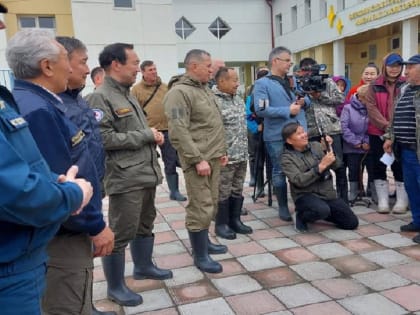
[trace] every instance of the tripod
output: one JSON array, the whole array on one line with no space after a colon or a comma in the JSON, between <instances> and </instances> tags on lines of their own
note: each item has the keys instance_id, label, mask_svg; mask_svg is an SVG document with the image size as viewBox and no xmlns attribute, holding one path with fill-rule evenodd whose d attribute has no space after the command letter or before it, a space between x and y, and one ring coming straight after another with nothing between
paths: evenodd
<instances>
[{"instance_id":1,"label":"tripod","mask_svg":"<svg viewBox=\"0 0 420 315\"><path fill-rule=\"evenodd\" d=\"M263 138L263 132L259 131L256 139L257 143L255 150L255 156L254 169L250 171L253 172L256 184L254 187L252 197L254 204L264 191L265 186L268 185L268 205L272 207L272 181L271 179L272 167L270 159L267 155ZM263 181L261 190L257 194L257 189L258 183L262 183ZM266 174L266 180L264 183L264 164L265 162Z\"/></svg>"}]
</instances>

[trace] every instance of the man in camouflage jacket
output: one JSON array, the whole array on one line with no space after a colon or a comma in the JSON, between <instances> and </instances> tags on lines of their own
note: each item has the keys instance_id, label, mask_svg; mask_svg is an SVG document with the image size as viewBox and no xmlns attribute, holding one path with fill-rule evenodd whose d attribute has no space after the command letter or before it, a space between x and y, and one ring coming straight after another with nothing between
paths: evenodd
<instances>
[{"instance_id":1,"label":"man in camouflage jacket","mask_svg":"<svg viewBox=\"0 0 420 315\"><path fill-rule=\"evenodd\" d=\"M238 76L235 70L232 68L221 67L215 76L216 84L213 88L218 101L226 133L225 137L228 148L228 165L221 170L220 179L219 192L218 211L216 217L216 225L215 230L217 235L223 238L230 239L236 238L236 233L247 234L252 233L252 229L241 222L240 217L244 197L242 196L243 186L246 174L248 153L247 150L247 129L244 109L245 105L243 99L236 94L239 83Z\"/></svg>"},{"instance_id":2,"label":"man in camouflage jacket","mask_svg":"<svg viewBox=\"0 0 420 315\"><path fill-rule=\"evenodd\" d=\"M210 258L209 253L224 253L228 249L224 246L211 244L208 238L208 229L214 216L218 198L220 167L227 164L225 134L220 112L214 95L207 85L212 72L210 54L204 50L195 49L188 52L184 61L186 69L186 74L175 78L171 83L171 87L164 100L165 112L168 118L169 138L172 144L177 151L184 174L189 203L186 207L186 225L193 250L195 265L200 269L207 272L216 273L222 272L222 266Z\"/></svg>"}]
</instances>

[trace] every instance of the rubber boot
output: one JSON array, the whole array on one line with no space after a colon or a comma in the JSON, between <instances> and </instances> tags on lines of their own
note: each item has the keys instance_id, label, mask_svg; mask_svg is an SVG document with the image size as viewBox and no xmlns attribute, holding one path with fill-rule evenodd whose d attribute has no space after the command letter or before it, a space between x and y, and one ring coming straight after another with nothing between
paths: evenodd
<instances>
[{"instance_id":1,"label":"rubber boot","mask_svg":"<svg viewBox=\"0 0 420 315\"><path fill-rule=\"evenodd\" d=\"M133 274L133 278L137 280L145 279L149 279L160 280L169 279L173 277L172 271L170 270L158 268L152 261L152 255L154 243L154 236L138 236L130 242L130 248L134 266Z\"/></svg>"},{"instance_id":2,"label":"rubber boot","mask_svg":"<svg viewBox=\"0 0 420 315\"><path fill-rule=\"evenodd\" d=\"M224 245L211 243L210 239L208 237L208 253L211 254L223 254L227 253L227 246Z\"/></svg>"},{"instance_id":3,"label":"rubber boot","mask_svg":"<svg viewBox=\"0 0 420 315\"><path fill-rule=\"evenodd\" d=\"M250 176L249 187L254 187L256 183L254 173L255 175L255 162L253 161L249 161L249 168Z\"/></svg>"},{"instance_id":4,"label":"rubber boot","mask_svg":"<svg viewBox=\"0 0 420 315\"><path fill-rule=\"evenodd\" d=\"M186 197L179 192L179 181L178 174L176 173L174 174L166 174L166 178L170 192L170 199L173 200L182 201L186 201L187 199Z\"/></svg>"},{"instance_id":5,"label":"rubber boot","mask_svg":"<svg viewBox=\"0 0 420 315\"><path fill-rule=\"evenodd\" d=\"M349 194L348 201L349 199L350 204L354 203L357 198L359 194L359 182L355 182L351 181L353 182L349 182L350 189Z\"/></svg>"},{"instance_id":6,"label":"rubber boot","mask_svg":"<svg viewBox=\"0 0 420 315\"><path fill-rule=\"evenodd\" d=\"M406 213L408 206L408 196L405 189L404 184L403 182L397 182L396 180L395 184L396 196L396 202L392 210L393 213L398 214L402 214Z\"/></svg>"},{"instance_id":7,"label":"rubber boot","mask_svg":"<svg viewBox=\"0 0 420 315\"><path fill-rule=\"evenodd\" d=\"M381 213L388 213L390 212L389 201L389 186L388 181L384 180L375 180L374 182L377 196L378 200L378 212Z\"/></svg>"},{"instance_id":8,"label":"rubber boot","mask_svg":"<svg viewBox=\"0 0 420 315\"><path fill-rule=\"evenodd\" d=\"M242 196L230 196L229 199L230 203L229 220L229 225L231 229L240 234L250 234L253 232L251 227L250 227L242 223L240 216L241 216L241 211L244 199L244 197Z\"/></svg>"},{"instance_id":9,"label":"rubber boot","mask_svg":"<svg viewBox=\"0 0 420 315\"><path fill-rule=\"evenodd\" d=\"M109 299L114 302L120 305L125 306L135 306L141 304L143 301L142 297L131 290L126 285L124 277L125 261L125 253L118 253L107 256L102 258L102 263L105 276L108 285L107 294Z\"/></svg>"},{"instance_id":10,"label":"rubber boot","mask_svg":"<svg viewBox=\"0 0 420 315\"><path fill-rule=\"evenodd\" d=\"M215 220L215 231L216 235L222 238L227 239L234 239L236 238L236 234L229 226L229 212L230 202L229 198L224 200L218 202L218 209Z\"/></svg>"},{"instance_id":11,"label":"rubber boot","mask_svg":"<svg viewBox=\"0 0 420 315\"><path fill-rule=\"evenodd\" d=\"M95 308L95 306L92 306L92 315L117 315L117 313L113 311L100 311Z\"/></svg>"},{"instance_id":12,"label":"rubber boot","mask_svg":"<svg viewBox=\"0 0 420 315\"><path fill-rule=\"evenodd\" d=\"M277 199L277 200L279 207L279 216L283 221L287 221L288 222L292 221L292 216L291 218L290 212L288 208L287 195L287 186L285 183L284 187L275 187L274 186L273 191Z\"/></svg>"},{"instance_id":13,"label":"rubber boot","mask_svg":"<svg viewBox=\"0 0 420 315\"><path fill-rule=\"evenodd\" d=\"M208 230L206 229L196 232L188 231L193 253L194 259L194 263L197 268L205 272L212 273L222 273L223 269L221 264L215 261L209 256L208 249Z\"/></svg>"}]
</instances>

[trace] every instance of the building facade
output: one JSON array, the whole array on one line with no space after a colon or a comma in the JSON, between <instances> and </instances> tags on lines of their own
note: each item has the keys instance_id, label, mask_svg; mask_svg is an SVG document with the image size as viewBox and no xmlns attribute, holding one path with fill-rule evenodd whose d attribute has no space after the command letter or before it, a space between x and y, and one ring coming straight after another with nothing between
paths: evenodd
<instances>
[{"instance_id":1,"label":"building facade","mask_svg":"<svg viewBox=\"0 0 420 315\"><path fill-rule=\"evenodd\" d=\"M380 66L384 55L390 52L397 52L406 58L419 52L420 0L279 0L275 0L273 7L275 38L276 45L284 44L294 52L294 58L296 62L305 57L311 57L327 65L327 72L336 75L346 75L354 82L358 82L363 67L369 62L374 62Z\"/></svg>"},{"instance_id":2,"label":"building facade","mask_svg":"<svg viewBox=\"0 0 420 315\"><path fill-rule=\"evenodd\" d=\"M89 64L91 68L98 65L98 54L105 45L115 42L133 43L141 60L150 59L155 61L162 79L167 82L171 76L183 71L183 60L187 51L194 48L206 49L214 58L223 59L228 65L238 68L242 84L247 85L253 80L255 67L265 63L272 47L281 45L292 49L295 64L305 57L312 57L328 66L327 73L346 75L354 82L358 81L363 66L372 61L380 66L383 55L392 51L400 53L406 58L419 52L419 22L420 0L207 0L1 0L9 7L9 12L5 17L8 29L0 35L0 68L8 72L4 55L7 39L20 29L28 27L37 27L51 30L55 35L74 36L80 39L87 45L89 52ZM92 89L92 83L88 81L87 92Z\"/></svg>"}]
</instances>

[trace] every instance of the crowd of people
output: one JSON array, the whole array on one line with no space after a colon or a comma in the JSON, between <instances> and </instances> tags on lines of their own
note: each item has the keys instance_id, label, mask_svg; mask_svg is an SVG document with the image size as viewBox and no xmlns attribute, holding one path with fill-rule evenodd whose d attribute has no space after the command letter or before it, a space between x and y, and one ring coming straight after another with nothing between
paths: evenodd
<instances>
[{"instance_id":1,"label":"crowd of people","mask_svg":"<svg viewBox=\"0 0 420 315\"><path fill-rule=\"evenodd\" d=\"M0 162L0 233L2 237L0 259L0 304L3 314L83 314L116 314L96 310L92 302L93 257L101 257L107 285L107 297L119 305L134 306L143 303L142 297L127 286L125 281L126 249L129 245L133 266L133 279L171 279L173 271L160 268L153 262L156 187L164 180L158 159L161 154L170 200L187 201L185 222L196 267L205 272L220 273L224 268L209 255L227 253L227 246L213 243L209 236L210 221L215 220L215 234L220 238L235 239L238 234L251 234L254 230L242 222L244 196L243 189L249 160L252 185L257 185L259 198L264 194L264 160L278 205L278 216L285 221L293 221L299 232L307 232L312 222L325 219L342 229L356 229L359 223L351 208L352 202L365 193L361 178L365 166L380 213L405 213L409 205L414 221L401 227L401 231L420 231L420 137L418 123L420 115L420 54L405 61L396 53L385 56L381 73L374 64L368 64L363 71L360 84L351 88L344 77L325 78L321 89L306 91L299 85L300 79L288 76L292 63L291 51L285 47L276 47L269 54L267 67L261 67L245 101L237 95L239 80L237 71L200 49L189 50L184 59L186 74L174 76L167 86L158 76L156 64L151 60L141 61L132 44L120 43L108 44L99 55L99 66L89 71L87 47L77 38L54 37L51 33L37 29L18 31L7 44L6 59L16 78L12 92L0 86L0 146L4 155ZM380 162L384 154L394 154L395 160L391 166L395 179L396 203L390 208L386 165ZM317 61L304 57L296 70L298 77L310 76ZM89 73L96 90L82 98L82 92ZM102 198L109 196L109 226L102 213ZM178 166L184 174L187 197L179 191ZM295 210L291 212L288 197L289 188ZM0 4L0 13L7 13L7 8ZM135 84L140 71L143 79ZM413 241L420 242L420 233Z\"/></svg>"}]
</instances>

